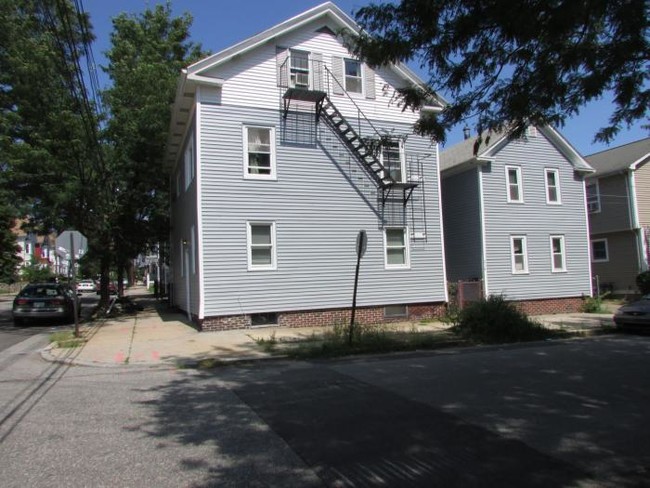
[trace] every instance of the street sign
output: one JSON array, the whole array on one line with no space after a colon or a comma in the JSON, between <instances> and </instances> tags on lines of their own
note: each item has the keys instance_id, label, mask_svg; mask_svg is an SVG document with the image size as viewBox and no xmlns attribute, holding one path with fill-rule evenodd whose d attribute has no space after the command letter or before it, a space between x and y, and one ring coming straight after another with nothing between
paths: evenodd
<instances>
[{"instance_id":1,"label":"street sign","mask_svg":"<svg viewBox=\"0 0 650 488\"><path fill-rule=\"evenodd\" d=\"M74 258L78 259L86 253L88 247L87 238L79 232L75 230L65 230L56 239L56 250L63 249L68 255L72 253L74 247Z\"/></svg>"},{"instance_id":2,"label":"street sign","mask_svg":"<svg viewBox=\"0 0 650 488\"><path fill-rule=\"evenodd\" d=\"M357 236L356 245L357 258L362 258L365 254L367 246L367 235L365 230L360 230Z\"/></svg>"}]
</instances>

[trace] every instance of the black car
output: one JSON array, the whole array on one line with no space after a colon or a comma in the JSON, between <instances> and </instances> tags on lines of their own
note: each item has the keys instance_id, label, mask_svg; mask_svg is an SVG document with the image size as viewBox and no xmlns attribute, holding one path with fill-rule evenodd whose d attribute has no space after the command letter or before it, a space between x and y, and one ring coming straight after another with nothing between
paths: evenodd
<instances>
[{"instance_id":1,"label":"black car","mask_svg":"<svg viewBox=\"0 0 650 488\"><path fill-rule=\"evenodd\" d=\"M645 295L639 300L621 307L614 314L613 319L616 325L621 328L635 328L639 329L644 328L650 330L650 295Z\"/></svg>"},{"instance_id":2,"label":"black car","mask_svg":"<svg viewBox=\"0 0 650 488\"><path fill-rule=\"evenodd\" d=\"M53 283L33 283L25 286L18 294L15 298L13 304L13 316L14 324L18 326L24 324L27 319L61 319L71 322L74 320L74 311L80 312L80 307L79 300L75 291L65 284Z\"/></svg>"}]
</instances>

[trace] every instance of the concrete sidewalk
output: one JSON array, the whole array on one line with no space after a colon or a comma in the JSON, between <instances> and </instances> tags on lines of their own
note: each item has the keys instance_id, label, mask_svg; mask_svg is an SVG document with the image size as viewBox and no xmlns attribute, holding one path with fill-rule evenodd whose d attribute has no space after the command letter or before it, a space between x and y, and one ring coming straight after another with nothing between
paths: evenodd
<instances>
[{"instance_id":1,"label":"concrete sidewalk","mask_svg":"<svg viewBox=\"0 0 650 488\"><path fill-rule=\"evenodd\" d=\"M198 332L188 322L185 315L170 310L166 304L157 301L141 287L129 291L137 303L143 306L144 310L132 315L123 315L117 318L97 321L82 327L83 338L87 340L81 348L58 348L52 345L41 352L46 360L78 365L106 367L130 365L175 367L208 358L224 362L268 359L275 357L258 347L257 340L274 338L278 341L292 341L309 338L328 329L323 327L301 328L270 327L240 330L213 332ZM612 323L610 314L559 314L532 317L550 328L592 332ZM414 326L420 330L443 330L449 327L441 322L422 324L407 322L390 326L411 330Z\"/></svg>"}]
</instances>

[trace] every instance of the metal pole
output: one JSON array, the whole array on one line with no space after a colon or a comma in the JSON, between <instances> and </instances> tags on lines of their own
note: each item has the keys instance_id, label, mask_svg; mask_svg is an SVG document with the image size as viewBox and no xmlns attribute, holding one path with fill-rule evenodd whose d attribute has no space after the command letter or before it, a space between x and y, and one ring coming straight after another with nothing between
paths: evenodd
<instances>
[{"instance_id":1,"label":"metal pole","mask_svg":"<svg viewBox=\"0 0 650 488\"><path fill-rule=\"evenodd\" d=\"M79 321L77 303L78 298L77 298L75 270L75 252L73 235L74 234L70 233L70 239L71 261L70 259L71 267L70 273L71 279L71 285L72 293L74 294L73 299L74 330L74 336L79 338Z\"/></svg>"},{"instance_id":2,"label":"metal pole","mask_svg":"<svg viewBox=\"0 0 650 488\"><path fill-rule=\"evenodd\" d=\"M358 239L357 246L357 261L356 265L354 286L352 308L350 325L349 330L349 345L352 344L354 323L356 310L356 303L358 282L360 263L363 245L363 239Z\"/></svg>"}]
</instances>

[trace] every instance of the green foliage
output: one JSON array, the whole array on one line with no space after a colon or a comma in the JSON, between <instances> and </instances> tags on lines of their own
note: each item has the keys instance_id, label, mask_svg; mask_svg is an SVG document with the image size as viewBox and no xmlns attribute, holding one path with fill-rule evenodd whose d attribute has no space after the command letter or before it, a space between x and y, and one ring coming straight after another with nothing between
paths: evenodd
<instances>
[{"instance_id":1,"label":"green foliage","mask_svg":"<svg viewBox=\"0 0 650 488\"><path fill-rule=\"evenodd\" d=\"M62 348L75 348L81 346L85 342L83 339L74 337L74 331L62 331L50 334L49 338L51 343L56 343L57 347Z\"/></svg>"},{"instance_id":2,"label":"green foliage","mask_svg":"<svg viewBox=\"0 0 650 488\"><path fill-rule=\"evenodd\" d=\"M643 295L650 294L650 271L645 271L641 273L636 277L636 283L639 290Z\"/></svg>"},{"instance_id":3,"label":"green foliage","mask_svg":"<svg viewBox=\"0 0 650 488\"><path fill-rule=\"evenodd\" d=\"M48 267L41 264L37 260L32 257L30 263L22 268L21 273L21 277L24 281L31 282L47 282L55 276L52 272Z\"/></svg>"},{"instance_id":4,"label":"green foliage","mask_svg":"<svg viewBox=\"0 0 650 488\"><path fill-rule=\"evenodd\" d=\"M583 303L581 307L581 311L585 313L602 313L605 311L603 307L603 299L610 294L610 292L606 292L600 295L592 297L584 297Z\"/></svg>"},{"instance_id":5,"label":"green foliage","mask_svg":"<svg viewBox=\"0 0 650 488\"><path fill-rule=\"evenodd\" d=\"M403 0L399 2L374 3L358 10L354 16L363 29L362 36L348 35L348 41L353 51L372 66L381 66L391 62L414 60L430 74L426 86L400 90L398 95L405 108L418 108L435 96L434 91L444 91L450 102L441 114L424 116L416 126L416 130L443 142L449 128L473 118L477 134L515 126L515 136L521 135L527 123L562 125L565 119L574 115L588 102L598 99L611 90L613 101L610 122L595 135L597 140L608 142L624 127L640 120L646 120L650 104L650 69L647 1L606 2L597 0L552 2L501 0L478 2L471 0Z\"/></svg>"},{"instance_id":6,"label":"green foliage","mask_svg":"<svg viewBox=\"0 0 650 488\"><path fill-rule=\"evenodd\" d=\"M453 330L462 337L476 342L489 343L515 342L535 340L539 340L549 337L551 333L539 324L531 320L513 304L507 301L501 296L491 296L486 299L470 304L461 311L458 323Z\"/></svg>"}]
</instances>

